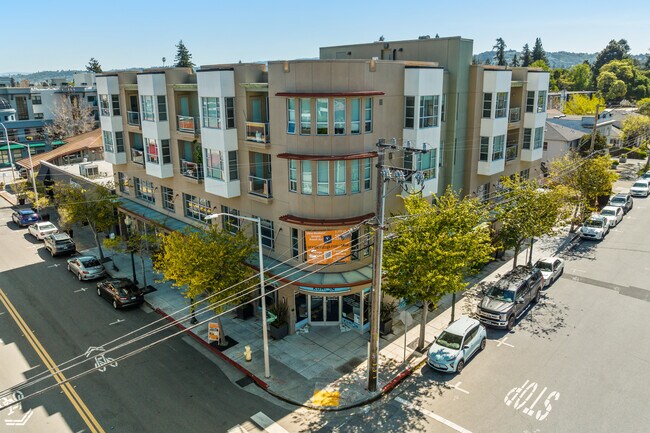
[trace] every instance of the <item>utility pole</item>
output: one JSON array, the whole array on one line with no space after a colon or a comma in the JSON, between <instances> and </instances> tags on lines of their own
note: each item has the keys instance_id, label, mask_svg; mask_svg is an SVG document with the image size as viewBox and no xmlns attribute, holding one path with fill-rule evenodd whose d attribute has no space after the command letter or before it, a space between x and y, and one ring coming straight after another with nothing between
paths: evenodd
<instances>
[{"instance_id":1,"label":"utility pole","mask_svg":"<svg viewBox=\"0 0 650 433\"><path fill-rule=\"evenodd\" d=\"M590 148L590 156L594 151L595 143L595 139L599 113L599 109L600 105L596 104L596 110L595 114L594 123L592 130Z\"/></svg>"}]
</instances>

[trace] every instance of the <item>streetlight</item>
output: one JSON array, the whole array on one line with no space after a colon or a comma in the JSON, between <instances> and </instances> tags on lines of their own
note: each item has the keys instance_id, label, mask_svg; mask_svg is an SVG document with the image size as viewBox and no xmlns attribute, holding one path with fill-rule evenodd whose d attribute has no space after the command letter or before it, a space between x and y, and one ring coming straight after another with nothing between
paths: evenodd
<instances>
[{"instance_id":1,"label":"streetlight","mask_svg":"<svg viewBox=\"0 0 650 433\"><path fill-rule=\"evenodd\" d=\"M4 130L6 140L7 148L11 169L13 181L14 185L16 181L15 176L13 160L12 152L11 152L8 134L6 127L1 121L0 124Z\"/></svg>"},{"instance_id":2,"label":"streetlight","mask_svg":"<svg viewBox=\"0 0 650 433\"><path fill-rule=\"evenodd\" d=\"M222 216L226 216L245 220L257 223L258 250L259 258L259 274L261 293L262 315L263 346L264 358L265 378L269 378L270 374L268 348L268 341L267 320L265 291L264 268L263 259L262 240L261 221L259 217L248 217L239 215L235 215L227 213L216 213L205 216L205 220L211 220Z\"/></svg>"},{"instance_id":3,"label":"streetlight","mask_svg":"<svg viewBox=\"0 0 650 433\"><path fill-rule=\"evenodd\" d=\"M31 153L31 149L29 143L25 144L13 141L12 144L16 144L28 148L28 155L30 164L30 168L32 180L32 184L34 192L35 197L35 201L38 201L38 193L35 180L34 168ZM11 168L14 184L15 182L15 178L13 158L12 153L10 147L10 143L6 126L2 123L0 123L4 130L6 139L7 147Z\"/></svg>"},{"instance_id":4,"label":"streetlight","mask_svg":"<svg viewBox=\"0 0 650 433\"><path fill-rule=\"evenodd\" d=\"M131 258L132 266L133 282L137 287L139 283L136 276L135 264L134 255L134 250L130 245L129 247ZM133 223L133 219L128 215L125 216L124 221L127 230L126 231L127 236L126 237L128 247L128 244L131 227Z\"/></svg>"}]
</instances>

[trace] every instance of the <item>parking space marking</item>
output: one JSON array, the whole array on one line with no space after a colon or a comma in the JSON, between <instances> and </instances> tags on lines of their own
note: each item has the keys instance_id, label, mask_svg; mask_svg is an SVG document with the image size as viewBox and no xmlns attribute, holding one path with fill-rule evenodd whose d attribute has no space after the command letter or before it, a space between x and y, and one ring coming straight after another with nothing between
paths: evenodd
<instances>
[{"instance_id":1,"label":"parking space marking","mask_svg":"<svg viewBox=\"0 0 650 433\"><path fill-rule=\"evenodd\" d=\"M460 433L473 433L466 429L439 415L438 415L431 411L417 406L414 404L401 398L396 396L395 401L413 410L415 410L430 418L443 424Z\"/></svg>"},{"instance_id":2,"label":"parking space marking","mask_svg":"<svg viewBox=\"0 0 650 433\"><path fill-rule=\"evenodd\" d=\"M117 319L115 322L109 323L109 327L111 325L118 324L125 321L125 319Z\"/></svg>"},{"instance_id":3,"label":"parking space marking","mask_svg":"<svg viewBox=\"0 0 650 433\"><path fill-rule=\"evenodd\" d=\"M573 272L582 273L587 273L587 271L586 270L578 269L573 269Z\"/></svg>"},{"instance_id":4,"label":"parking space marking","mask_svg":"<svg viewBox=\"0 0 650 433\"><path fill-rule=\"evenodd\" d=\"M50 268L61 266L59 265L61 264L56 263L47 267Z\"/></svg>"},{"instance_id":5,"label":"parking space marking","mask_svg":"<svg viewBox=\"0 0 650 433\"><path fill-rule=\"evenodd\" d=\"M509 338L506 336L505 336L501 339L496 341L498 341L497 347L500 347L501 345L505 345L514 348L515 346L511 344L505 342Z\"/></svg>"},{"instance_id":6,"label":"parking space marking","mask_svg":"<svg viewBox=\"0 0 650 433\"><path fill-rule=\"evenodd\" d=\"M452 387L453 388L457 390L466 394L469 394L469 391L465 390L459 387L463 383L459 381L457 384L453 385L451 385Z\"/></svg>"},{"instance_id":7,"label":"parking space marking","mask_svg":"<svg viewBox=\"0 0 650 433\"><path fill-rule=\"evenodd\" d=\"M88 288L83 287L79 289L74 291L74 293L81 292L86 292L84 291L88 290Z\"/></svg>"}]
</instances>

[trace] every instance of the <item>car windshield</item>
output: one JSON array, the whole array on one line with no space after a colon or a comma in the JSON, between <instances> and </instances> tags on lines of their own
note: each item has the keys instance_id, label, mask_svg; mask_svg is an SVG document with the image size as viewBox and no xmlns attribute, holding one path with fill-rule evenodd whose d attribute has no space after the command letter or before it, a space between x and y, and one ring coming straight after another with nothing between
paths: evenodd
<instances>
[{"instance_id":1,"label":"car windshield","mask_svg":"<svg viewBox=\"0 0 650 433\"><path fill-rule=\"evenodd\" d=\"M91 259L82 260L81 263L82 263L84 267L95 267L100 266L100 262L96 259L95 258L91 258Z\"/></svg>"},{"instance_id":2,"label":"car windshield","mask_svg":"<svg viewBox=\"0 0 650 433\"><path fill-rule=\"evenodd\" d=\"M612 198L610 201L612 204L621 206L625 204L626 202L625 198L615 197L617 198Z\"/></svg>"},{"instance_id":3,"label":"car windshield","mask_svg":"<svg viewBox=\"0 0 650 433\"><path fill-rule=\"evenodd\" d=\"M41 230L47 230L56 229L56 228L53 224L49 223L44 223L46 224L41 224L40 227Z\"/></svg>"},{"instance_id":4,"label":"car windshield","mask_svg":"<svg viewBox=\"0 0 650 433\"><path fill-rule=\"evenodd\" d=\"M506 302L513 302L515 293L511 290L507 290L497 286L491 286L485 294L490 298Z\"/></svg>"},{"instance_id":5,"label":"car windshield","mask_svg":"<svg viewBox=\"0 0 650 433\"><path fill-rule=\"evenodd\" d=\"M589 219L584 224L584 226L588 227L601 228L602 226L603 225L601 220Z\"/></svg>"},{"instance_id":6,"label":"car windshield","mask_svg":"<svg viewBox=\"0 0 650 433\"><path fill-rule=\"evenodd\" d=\"M648 186L648 184L644 182L638 182L634 183L633 187L642 188L647 188Z\"/></svg>"},{"instance_id":7,"label":"car windshield","mask_svg":"<svg viewBox=\"0 0 650 433\"><path fill-rule=\"evenodd\" d=\"M541 270L548 271L552 271L552 264L547 262L538 261L536 265L537 268Z\"/></svg>"},{"instance_id":8,"label":"car windshield","mask_svg":"<svg viewBox=\"0 0 650 433\"><path fill-rule=\"evenodd\" d=\"M613 210L603 209L601 212L602 215L613 216L615 216L615 211Z\"/></svg>"},{"instance_id":9,"label":"car windshield","mask_svg":"<svg viewBox=\"0 0 650 433\"><path fill-rule=\"evenodd\" d=\"M456 350L460 349L462 341L462 336L450 333L446 331L443 331L436 341L436 345L437 344L443 347Z\"/></svg>"}]
</instances>

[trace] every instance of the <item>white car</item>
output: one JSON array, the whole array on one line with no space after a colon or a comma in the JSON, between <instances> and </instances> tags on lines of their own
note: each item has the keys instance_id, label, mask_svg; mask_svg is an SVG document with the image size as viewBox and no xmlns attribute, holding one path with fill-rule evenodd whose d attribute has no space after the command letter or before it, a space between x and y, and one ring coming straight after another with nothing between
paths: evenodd
<instances>
[{"instance_id":1,"label":"white car","mask_svg":"<svg viewBox=\"0 0 650 433\"><path fill-rule=\"evenodd\" d=\"M60 232L59 231L58 228L50 222L38 222L28 226L28 232L32 235L39 240L43 240L48 235Z\"/></svg>"},{"instance_id":2,"label":"white car","mask_svg":"<svg viewBox=\"0 0 650 433\"><path fill-rule=\"evenodd\" d=\"M548 287L562 275L564 270L564 260L560 258L554 257L546 257L548 258L543 258L537 261L535 265L541 272L544 279L544 287Z\"/></svg>"},{"instance_id":3,"label":"white car","mask_svg":"<svg viewBox=\"0 0 650 433\"><path fill-rule=\"evenodd\" d=\"M466 316L462 316L447 327L434 342L429 349L427 359L428 365L437 370L445 372L455 372L460 374L466 364L473 355L485 348L487 336L485 327L477 320Z\"/></svg>"},{"instance_id":4,"label":"white car","mask_svg":"<svg viewBox=\"0 0 650 433\"><path fill-rule=\"evenodd\" d=\"M643 197L647 197L650 193L650 181L643 179L637 179L630 189L630 194L635 197L639 196Z\"/></svg>"},{"instance_id":5,"label":"white car","mask_svg":"<svg viewBox=\"0 0 650 433\"><path fill-rule=\"evenodd\" d=\"M601 210L600 215L606 219L610 227L614 227L622 220L624 213L622 208L617 206L606 206Z\"/></svg>"},{"instance_id":6,"label":"white car","mask_svg":"<svg viewBox=\"0 0 650 433\"><path fill-rule=\"evenodd\" d=\"M584 239L598 240L602 240L609 231L609 225L606 219L599 215L593 215L585 221L582 225L579 230L579 236Z\"/></svg>"}]
</instances>

